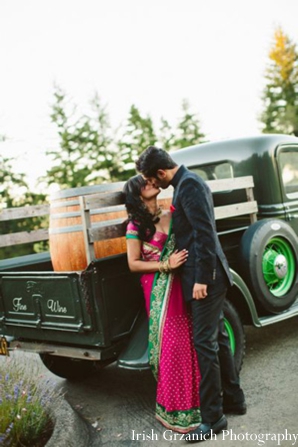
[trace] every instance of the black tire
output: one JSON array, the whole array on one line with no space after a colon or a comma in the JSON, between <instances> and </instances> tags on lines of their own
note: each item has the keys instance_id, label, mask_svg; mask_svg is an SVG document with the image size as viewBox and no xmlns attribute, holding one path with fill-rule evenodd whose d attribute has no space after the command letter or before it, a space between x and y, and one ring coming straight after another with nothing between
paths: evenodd
<instances>
[{"instance_id":1,"label":"black tire","mask_svg":"<svg viewBox=\"0 0 298 447\"><path fill-rule=\"evenodd\" d=\"M298 240L297 236L293 230L286 222L276 219L267 219L256 222L249 227L244 234L241 240L240 247L240 252L242 272L254 297L265 309L271 313L278 313L290 307L296 299L298 292L297 269L297 260L296 251L298 247Z\"/></svg>"},{"instance_id":2,"label":"black tire","mask_svg":"<svg viewBox=\"0 0 298 447\"><path fill-rule=\"evenodd\" d=\"M234 360L236 369L238 373L240 372L245 354L245 347L246 345L244 329L242 323L238 313L235 308L230 301L226 299L224 305L224 312L225 328L228 334L230 341L231 349L234 356Z\"/></svg>"},{"instance_id":3,"label":"black tire","mask_svg":"<svg viewBox=\"0 0 298 447\"><path fill-rule=\"evenodd\" d=\"M51 354L40 354L40 357L44 365L54 374L62 378L70 380L77 380L84 379L92 374L95 370L95 364L97 363L90 360L80 360L71 358L49 355Z\"/></svg>"}]
</instances>

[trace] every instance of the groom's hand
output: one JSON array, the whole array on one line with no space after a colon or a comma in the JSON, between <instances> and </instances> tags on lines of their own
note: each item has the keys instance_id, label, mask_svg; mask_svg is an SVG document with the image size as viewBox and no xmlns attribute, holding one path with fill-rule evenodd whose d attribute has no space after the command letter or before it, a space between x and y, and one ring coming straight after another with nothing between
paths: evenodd
<instances>
[{"instance_id":1,"label":"groom's hand","mask_svg":"<svg viewBox=\"0 0 298 447\"><path fill-rule=\"evenodd\" d=\"M207 285L203 284L195 283L193 289L193 299L200 300L206 298L207 294Z\"/></svg>"}]
</instances>

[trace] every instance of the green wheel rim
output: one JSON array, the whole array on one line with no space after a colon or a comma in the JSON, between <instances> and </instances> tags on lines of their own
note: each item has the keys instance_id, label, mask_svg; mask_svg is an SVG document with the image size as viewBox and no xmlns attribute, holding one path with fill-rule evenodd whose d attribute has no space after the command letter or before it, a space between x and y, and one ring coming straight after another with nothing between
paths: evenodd
<instances>
[{"instance_id":1,"label":"green wheel rim","mask_svg":"<svg viewBox=\"0 0 298 447\"><path fill-rule=\"evenodd\" d=\"M224 322L225 328L227 332L229 338L232 354L235 355L236 346L236 342L233 328L232 327L228 320L225 318L224 317Z\"/></svg>"},{"instance_id":2,"label":"green wheel rim","mask_svg":"<svg viewBox=\"0 0 298 447\"><path fill-rule=\"evenodd\" d=\"M265 282L270 292L276 297L282 297L289 291L292 286L295 276L295 256L289 242L284 239L279 237L274 237L267 244L264 251L262 261L262 270Z\"/></svg>"}]
</instances>

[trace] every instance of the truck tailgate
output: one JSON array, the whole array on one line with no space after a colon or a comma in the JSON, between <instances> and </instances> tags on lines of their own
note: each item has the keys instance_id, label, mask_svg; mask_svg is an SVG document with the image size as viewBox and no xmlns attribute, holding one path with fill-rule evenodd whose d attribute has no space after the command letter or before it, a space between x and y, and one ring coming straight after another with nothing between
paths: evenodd
<instances>
[{"instance_id":1,"label":"truck tailgate","mask_svg":"<svg viewBox=\"0 0 298 447\"><path fill-rule=\"evenodd\" d=\"M0 282L0 316L1 326L15 326L78 332L83 330L87 331L92 329L92 322L84 301L82 298L80 275L76 272L59 274L50 272L38 273L1 273Z\"/></svg>"},{"instance_id":2,"label":"truck tailgate","mask_svg":"<svg viewBox=\"0 0 298 447\"><path fill-rule=\"evenodd\" d=\"M100 348L109 348L123 340L127 339L133 328L140 311L144 307L142 290L138 276L131 274L128 267L126 254L98 260L91 263L86 270L75 272L0 272L0 334L23 342L54 343L66 346L80 346Z\"/></svg>"}]
</instances>

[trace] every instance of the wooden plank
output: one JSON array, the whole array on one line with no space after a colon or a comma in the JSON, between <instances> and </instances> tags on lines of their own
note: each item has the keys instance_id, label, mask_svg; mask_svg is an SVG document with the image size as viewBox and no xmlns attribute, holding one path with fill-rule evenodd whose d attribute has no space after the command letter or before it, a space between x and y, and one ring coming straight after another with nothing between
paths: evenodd
<instances>
[{"instance_id":1,"label":"wooden plank","mask_svg":"<svg viewBox=\"0 0 298 447\"><path fill-rule=\"evenodd\" d=\"M251 188L254 186L253 177L251 176L245 176L241 177L232 178L228 179L212 180L206 182L209 186L212 192L221 192L237 190L242 189Z\"/></svg>"},{"instance_id":2,"label":"wooden plank","mask_svg":"<svg viewBox=\"0 0 298 447\"><path fill-rule=\"evenodd\" d=\"M0 235L0 247L4 247L8 246L17 245L25 243L30 243L39 241L48 240L49 236L48 229L38 229L40 230L36 230L29 232L24 232L12 233L5 235Z\"/></svg>"},{"instance_id":3,"label":"wooden plank","mask_svg":"<svg viewBox=\"0 0 298 447\"><path fill-rule=\"evenodd\" d=\"M124 198L123 194L121 189L121 191L111 192L97 193L84 196L85 200L85 209L92 210L90 209L100 208L108 206L113 206L120 205L124 203ZM235 178L230 179L212 180L207 182L212 192L222 192L242 189L249 188L253 188L253 179L250 175L245 177ZM172 197L173 193L173 189L171 188L162 191L158 198L168 198Z\"/></svg>"},{"instance_id":4,"label":"wooden plank","mask_svg":"<svg viewBox=\"0 0 298 447\"><path fill-rule=\"evenodd\" d=\"M84 210L90 210L96 214L118 212L125 209L124 202L124 197L121 190L120 192L108 193L103 195L98 193L92 195L84 196ZM173 188L171 187L164 190L158 195L158 200L162 199L171 198L173 194ZM52 218L55 218L55 214L53 214ZM79 202L80 206L83 205ZM65 207L65 201L64 204Z\"/></svg>"},{"instance_id":5,"label":"wooden plank","mask_svg":"<svg viewBox=\"0 0 298 447\"><path fill-rule=\"evenodd\" d=\"M255 199L254 198L253 188L251 187L247 188L246 189L246 195L248 202L251 202ZM257 212L253 213L251 213L250 218L251 223L253 223L257 221Z\"/></svg>"},{"instance_id":6,"label":"wooden plank","mask_svg":"<svg viewBox=\"0 0 298 447\"><path fill-rule=\"evenodd\" d=\"M49 205L45 204L43 205L36 205L14 208L10 208L4 209L0 211L0 221L5 221L18 219L35 217L39 216L48 215L49 213Z\"/></svg>"},{"instance_id":7,"label":"wooden plank","mask_svg":"<svg viewBox=\"0 0 298 447\"><path fill-rule=\"evenodd\" d=\"M89 227L88 232L89 236L89 240L91 243L108 239L112 239L118 237L123 237L125 234L125 229L123 223L126 219L114 219L105 221L95 227ZM231 217L251 214L258 212L257 201L253 201L251 202L246 202L235 204L217 207L215 209L215 219L218 220Z\"/></svg>"},{"instance_id":8,"label":"wooden plank","mask_svg":"<svg viewBox=\"0 0 298 447\"><path fill-rule=\"evenodd\" d=\"M122 191L118 191L118 192L107 193L103 194L95 194L84 196L84 209L89 210L96 208L99 208L109 206L122 205L124 202L124 197Z\"/></svg>"},{"instance_id":9,"label":"wooden plank","mask_svg":"<svg viewBox=\"0 0 298 447\"><path fill-rule=\"evenodd\" d=\"M95 260L95 253L94 246L90 239L88 231L89 228L91 228L91 222L89 210L86 210L86 204L85 202L86 196L80 196L79 198L81 215L83 231L85 250L88 265L94 258Z\"/></svg>"},{"instance_id":10,"label":"wooden plank","mask_svg":"<svg viewBox=\"0 0 298 447\"><path fill-rule=\"evenodd\" d=\"M104 193L114 191L122 191L125 181L121 182L115 182L99 184L97 185L87 186L62 190L52 193L50 197L51 202L62 199L71 198L75 198L79 197L78 191L82 195L88 195L96 193L94 191L100 193Z\"/></svg>"},{"instance_id":11,"label":"wooden plank","mask_svg":"<svg viewBox=\"0 0 298 447\"><path fill-rule=\"evenodd\" d=\"M112 220L103 222L105 223L100 224L95 227L88 228L88 233L90 242L93 243L96 241L101 241L103 240L116 238L125 236L125 227L122 223L127 219L116 219Z\"/></svg>"},{"instance_id":12,"label":"wooden plank","mask_svg":"<svg viewBox=\"0 0 298 447\"><path fill-rule=\"evenodd\" d=\"M214 210L215 214L215 219L218 220L226 218L248 214L257 213L258 209L257 203L256 201L252 201L250 202L246 202L235 204L216 207Z\"/></svg>"},{"instance_id":13,"label":"wooden plank","mask_svg":"<svg viewBox=\"0 0 298 447\"><path fill-rule=\"evenodd\" d=\"M247 189L246 187L246 193L247 201L253 201L254 199L253 189L252 187L248 187Z\"/></svg>"}]
</instances>

